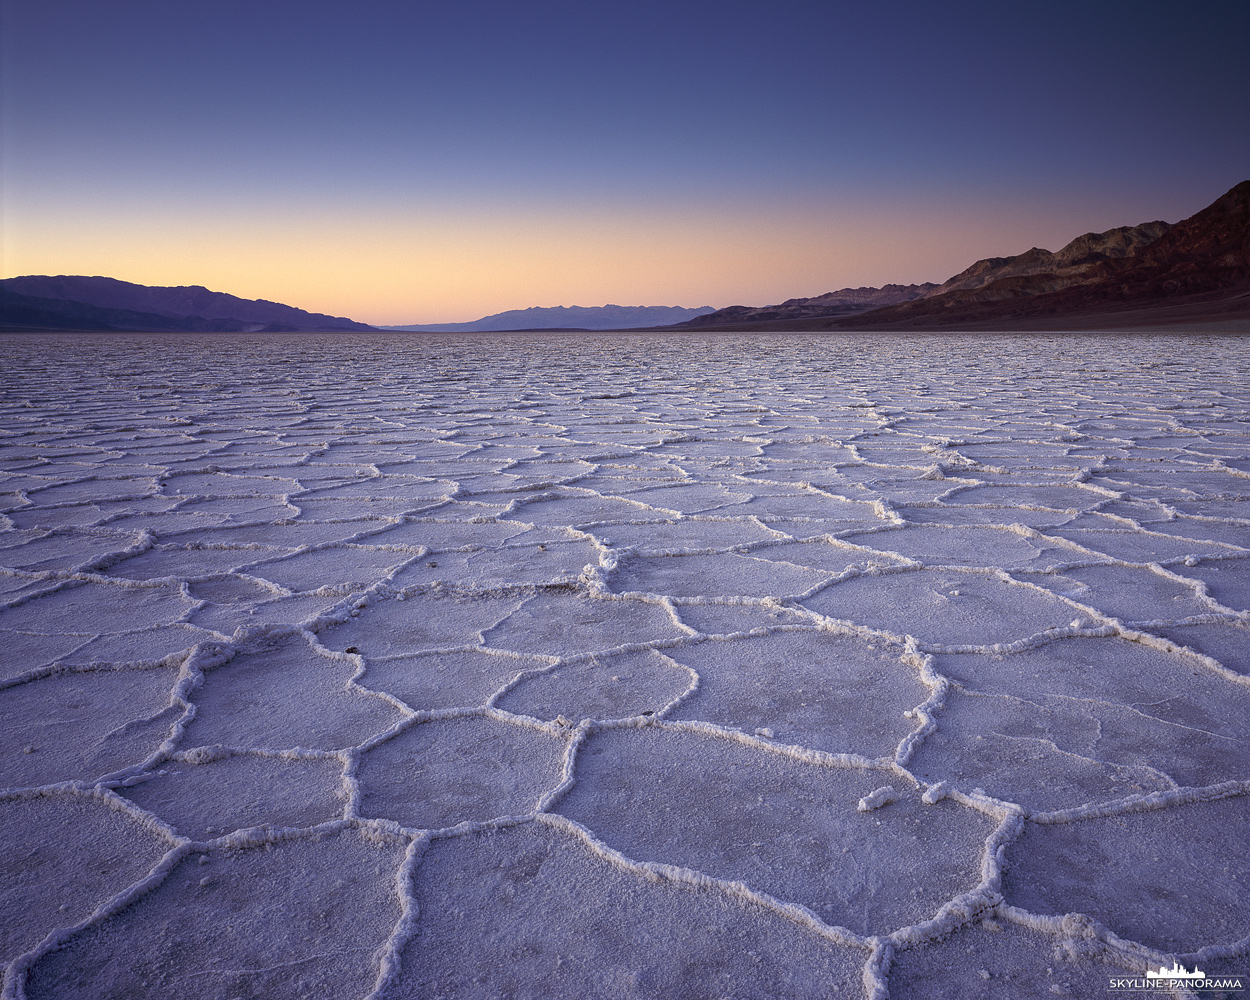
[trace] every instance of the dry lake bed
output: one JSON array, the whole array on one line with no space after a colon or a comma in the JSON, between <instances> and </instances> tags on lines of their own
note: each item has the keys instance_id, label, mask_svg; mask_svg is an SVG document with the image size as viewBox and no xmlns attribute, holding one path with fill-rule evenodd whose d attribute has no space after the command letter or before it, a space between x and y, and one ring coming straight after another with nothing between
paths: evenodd
<instances>
[{"instance_id":1,"label":"dry lake bed","mask_svg":"<svg viewBox=\"0 0 1250 1000\"><path fill-rule=\"evenodd\" d=\"M797 998L1104 997L1166 965L1205 973L1170 995L1243 996L1217 985L1250 969L1250 339L1200 336L177 335L5 336L0 435L0 949L4 998Z\"/></svg>"}]
</instances>

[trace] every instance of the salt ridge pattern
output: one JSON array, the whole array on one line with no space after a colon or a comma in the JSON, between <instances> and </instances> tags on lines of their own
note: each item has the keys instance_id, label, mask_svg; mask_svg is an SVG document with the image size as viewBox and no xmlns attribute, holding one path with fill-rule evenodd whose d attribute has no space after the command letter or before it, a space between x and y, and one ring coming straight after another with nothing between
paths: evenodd
<instances>
[{"instance_id":1,"label":"salt ridge pattern","mask_svg":"<svg viewBox=\"0 0 1250 1000\"><path fill-rule=\"evenodd\" d=\"M7 337L0 445L0 789L3 997L423 996L1082 996L1116 976L1173 963L1236 971L1250 953L1250 656L1250 348L1239 338L746 337Z\"/></svg>"}]
</instances>

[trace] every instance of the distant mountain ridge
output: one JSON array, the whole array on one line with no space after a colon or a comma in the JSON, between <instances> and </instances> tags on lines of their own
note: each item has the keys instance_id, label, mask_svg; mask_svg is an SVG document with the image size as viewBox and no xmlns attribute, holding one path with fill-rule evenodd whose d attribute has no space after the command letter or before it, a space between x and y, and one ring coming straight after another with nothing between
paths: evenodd
<instances>
[{"instance_id":1,"label":"distant mountain ridge","mask_svg":"<svg viewBox=\"0 0 1250 1000\"><path fill-rule=\"evenodd\" d=\"M624 306L610 304L599 307L570 306L538 307L506 311L469 322L436 324L420 324L380 327L385 330L424 332L491 332L568 329L575 330L615 330L676 325L715 311L711 306L695 308L660 306Z\"/></svg>"},{"instance_id":2,"label":"distant mountain ridge","mask_svg":"<svg viewBox=\"0 0 1250 1000\"><path fill-rule=\"evenodd\" d=\"M787 321L852 314L918 299L939 287L933 283L905 285L888 284L879 288L868 286L841 289L813 297L790 299L776 305L757 307L734 305L690 320L683 325L698 328L712 327L728 324Z\"/></svg>"},{"instance_id":3,"label":"distant mountain ridge","mask_svg":"<svg viewBox=\"0 0 1250 1000\"><path fill-rule=\"evenodd\" d=\"M502 312L472 322L378 327L264 300L250 300L198 286L148 286L106 277L31 275L0 280L0 329L47 329L156 332L267 332L332 331L495 332L544 329L611 330L674 325L714 311L712 306L693 308L663 306L539 307Z\"/></svg>"},{"instance_id":4,"label":"distant mountain ridge","mask_svg":"<svg viewBox=\"0 0 1250 1000\"><path fill-rule=\"evenodd\" d=\"M222 332L367 331L375 328L346 318L311 312L267 300L250 300L196 286L146 286L107 277L61 276L24 276L0 280L0 325L56 329L93 329L100 330Z\"/></svg>"}]
</instances>

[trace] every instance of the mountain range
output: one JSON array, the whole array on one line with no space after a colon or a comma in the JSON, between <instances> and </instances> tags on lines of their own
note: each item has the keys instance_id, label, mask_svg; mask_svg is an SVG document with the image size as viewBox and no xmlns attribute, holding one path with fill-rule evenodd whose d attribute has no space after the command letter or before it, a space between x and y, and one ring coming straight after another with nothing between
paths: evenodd
<instances>
[{"instance_id":1,"label":"mountain range","mask_svg":"<svg viewBox=\"0 0 1250 1000\"><path fill-rule=\"evenodd\" d=\"M735 305L723 309L650 306L557 307L510 310L467 323L413 325L382 328L264 300L250 300L196 286L146 286L104 277L31 275L0 280L0 330L67 330L199 332L398 331L497 332L512 330L591 330L652 329L680 331L755 330L1007 330L1104 329L1171 324L1199 324L1250 332L1250 181L1243 181L1203 210L1174 225L1158 221L1079 236L1055 253L1035 247L1013 257L987 257L941 283L849 288L766 306Z\"/></svg>"},{"instance_id":2,"label":"mountain range","mask_svg":"<svg viewBox=\"0 0 1250 1000\"><path fill-rule=\"evenodd\" d=\"M264 300L250 300L196 286L147 286L99 276L25 276L0 280L0 328L200 332L365 331L374 328L342 317L334 317Z\"/></svg>"},{"instance_id":3,"label":"mountain range","mask_svg":"<svg viewBox=\"0 0 1250 1000\"><path fill-rule=\"evenodd\" d=\"M494 314L472 322L378 327L264 300L250 300L196 286L147 286L105 277L31 275L0 280L0 329L195 332L254 332L343 331L485 332L531 330L613 330L674 325L714 311L712 306L693 308L659 306L537 307Z\"/></svg>"},{"instance_id":4,"label":"mountain range","mask_svg":"<svg viewBox=\"0 0 1250 1000\"><path fill-rule=\"evenodd\" d=\"M676 325L713 312L713 307L690 308L659 306L622 306L610 304L600 307L534 307L497 313L472 322L379 327L387 330L437 332L492 332L534 330L615 330Z\"/></svg>"},{"instance_id":5,"label":"mountain range","mask_svg":"<svg viewBox=\"0 0 1250 1000\"><path fill-rule=\"evenodd\" d=\"M983 258L939 285L850 290L763 307L733 306L698 318L682 327L703 330L819 330L1050 329L1099 329L1170 324L1215 323L1250 332L1250 181L1241 182L1200 212L1175 225L1159 221L1079 236L1056 253L1035 247L1017 256ZM896 289L897 302L872 302L870 293L852 316L844 292L881 293Z\"/></svg>"}]
</instances>

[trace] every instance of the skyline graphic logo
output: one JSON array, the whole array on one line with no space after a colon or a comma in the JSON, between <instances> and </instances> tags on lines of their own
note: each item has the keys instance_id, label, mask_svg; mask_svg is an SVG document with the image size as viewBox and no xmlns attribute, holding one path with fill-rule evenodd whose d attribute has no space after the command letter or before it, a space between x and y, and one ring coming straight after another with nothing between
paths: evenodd
<instances>
[{"instance_id":1,"label":"skyline graphic logo","mask_svg":"<svg viewBox=\"0 0 1250 1000\"><path fill-rule=\"evenodd\" d=\"M1206 972L1196 966L1191 972L1174 960L1171 968L1160 966L1158 970L1147 970L1144 977L1111 977L1108 989L1120 992L1149 992L1160 990L1184 989L1190 991L1219 991L1223 994L1243 991L1247 977L1242 974L1229 974L1209 978Z\"/></svg>"},{"instance_id":2,"label":"skyline graphic logo","mask_svg":"<svg viewBox=\"0 0 1250 1000\"><path fill-rule=\"evenodd\" d=\"M1206 974L1195 966L1194 972L1187 972L1184 967L1174 961L1172 969L1160 968L1159 972L1147 971L1146 976L1150 979L1161 979L1174 980L1193 979L1206 980Z\"/></svg>"}]
</instances>

